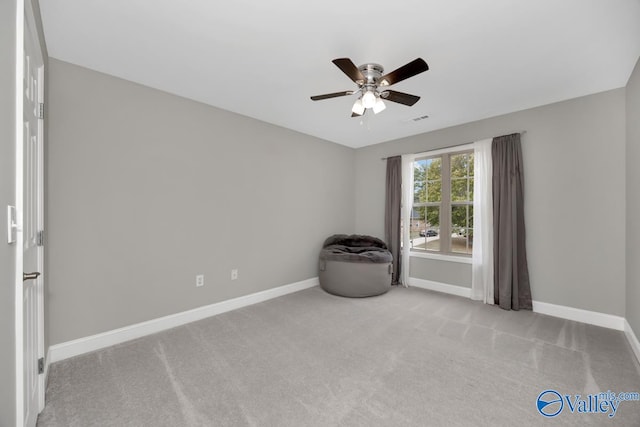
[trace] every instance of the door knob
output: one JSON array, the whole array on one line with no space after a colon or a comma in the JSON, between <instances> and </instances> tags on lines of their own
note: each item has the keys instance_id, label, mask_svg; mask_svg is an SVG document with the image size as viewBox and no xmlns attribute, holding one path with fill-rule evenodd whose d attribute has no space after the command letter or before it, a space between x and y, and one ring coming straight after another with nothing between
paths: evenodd
<instances>
[{"instance_id":1,"label":"door knob","mask_svg":"<svg viewBox=\"0 0 640 427\"><path fill-rule=\"evenodd\" d=\"M34 272L30 273L23 273L23 281L34 279L36 279L39 277L40 273L38 272Z\"/></svg>"}]
</instances>

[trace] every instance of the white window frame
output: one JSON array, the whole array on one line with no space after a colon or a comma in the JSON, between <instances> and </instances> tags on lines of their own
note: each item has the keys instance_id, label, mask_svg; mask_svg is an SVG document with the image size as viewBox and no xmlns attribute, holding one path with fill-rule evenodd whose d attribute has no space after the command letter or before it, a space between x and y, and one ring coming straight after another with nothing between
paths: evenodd
<instances>
[{"instance_id":1,"label":"white window frame","mask_svg":"<svg viewBox=\"0 0 640 427\"><path fill-rule=\"evenodd\" d=\"M465 153L463 152L474 153L474 145L471 143L453 147L415 154L411 168L413 172L413 162L436 157L442 157L441 172L442 185L440 207L440 236L448 236L446 240L441 238L441 245L439 251L429 250L410 249L410 257L432 259L469 264L472 264L472 254L456 252L451 252L450 244L451 216L451 175L449 159L451 155ZM411 200L413 200L414 188L414 184L408 189L411 193ZM423 206L433 206L435 203L420 203L418 207ZM466 204L473 206L473 201ZM458 205L464 205L465 203L454 203ZM416 206L412 204L412 209Z\"/></svg>"}]
</instances>

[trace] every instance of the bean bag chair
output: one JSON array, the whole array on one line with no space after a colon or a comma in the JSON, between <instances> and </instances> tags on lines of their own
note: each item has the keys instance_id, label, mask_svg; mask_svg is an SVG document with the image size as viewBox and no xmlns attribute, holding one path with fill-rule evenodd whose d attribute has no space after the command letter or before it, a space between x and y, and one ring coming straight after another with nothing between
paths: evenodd
<instances>
[{"instance_id":1,"label":"bean bag chair","mask_svg":"<svg viewBox=\"0 0 640 427\"><path fill-rule=\"evenodd\" d=\"M319 279L321 287L331 294L348 297L367 297L383 294L391 288L392 276L392 255L383 241L375 237L363 235L351 235L337 234L326 239L319 256Z\"/></svg>"}]
</instances>

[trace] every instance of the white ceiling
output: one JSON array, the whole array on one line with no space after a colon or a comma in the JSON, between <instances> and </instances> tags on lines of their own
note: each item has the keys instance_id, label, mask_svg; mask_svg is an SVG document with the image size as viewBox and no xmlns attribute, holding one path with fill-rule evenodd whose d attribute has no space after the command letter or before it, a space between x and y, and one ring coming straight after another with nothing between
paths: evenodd
<instances>
[{"instance_id":1,"label":"white ceiling","mask_svg":"<svg viewBox=\"0 0 640 427\"><path fill-rule=\"evenodd\" d=\"M360 147L545 104L625 86L640 53L640 0L428 0L364 1L236 0L232 1L192 0L40 0L47 46L50 56L347 146ZM330 61L339 57L350 57L356 65L371 62L382 64L387 73L420 56L429 64L430 70L395 85L390 88L423 97L413 108L387 101L387 109L375 116L369 112L362 119L349 117L356 95L313 102L308 96L354 89L356 85ZM410 119L427 114L430 118L416 122Z\"/></svg>"}]
</instances>

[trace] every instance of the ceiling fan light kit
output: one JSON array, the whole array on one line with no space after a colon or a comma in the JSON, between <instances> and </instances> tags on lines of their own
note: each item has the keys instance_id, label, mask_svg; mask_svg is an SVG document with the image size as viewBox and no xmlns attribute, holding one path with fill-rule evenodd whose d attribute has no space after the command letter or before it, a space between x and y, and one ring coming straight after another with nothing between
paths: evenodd
<instances>
[{"instance_id":1,"label":"ceiling fan light kit","mask_svg":"<svg viewBox=\"0 0 640 427\"><path fill-rule=\"evenodd\" d=\"M413 95L385 89L394 84L428 70L428 65L421 57L383 76L384 69L381 65L372 63L365 64L358 67L348 58L338 58L331 61L340 69L359 87L356 91L346 91L314 96L310 98L315 101L360 93L352 108L352 117L362 116L370 108L376 115L387 107L382 99L410 106L414 105L421 97ZM386 88L380 91L380 87Z\"/></svg>"}]
</instances>

